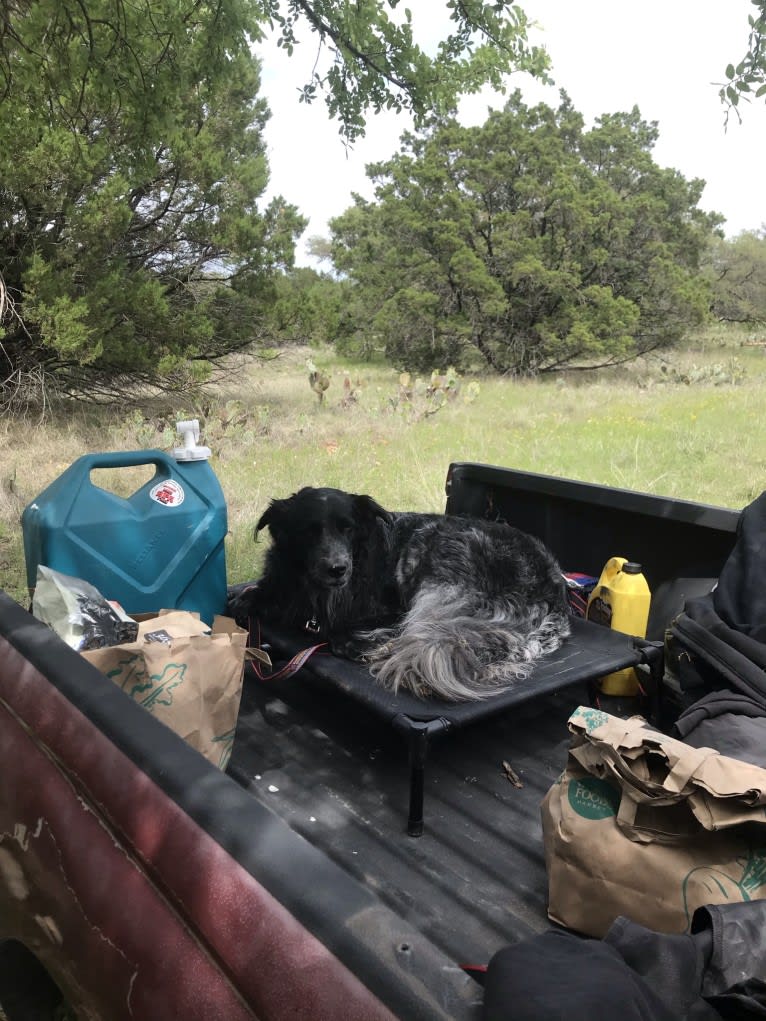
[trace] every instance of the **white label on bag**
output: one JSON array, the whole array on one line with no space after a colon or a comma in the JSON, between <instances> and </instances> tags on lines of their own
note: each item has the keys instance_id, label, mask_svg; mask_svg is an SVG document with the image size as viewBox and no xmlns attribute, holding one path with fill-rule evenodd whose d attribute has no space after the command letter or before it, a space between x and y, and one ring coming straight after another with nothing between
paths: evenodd
<instances>
[{"instance_id":1,"label":"white label on bag","mask_svg":"<svg viewBox=\"0 0 766 1021\"><path fill-rule=\"evenodd\" d=\"M151 499L164 506L173 507L178 506L183 503L185 496L184 490L180 484L173 480L169 479L159 483L152 488L149 494Z\"/></svg>"}]
</instances>

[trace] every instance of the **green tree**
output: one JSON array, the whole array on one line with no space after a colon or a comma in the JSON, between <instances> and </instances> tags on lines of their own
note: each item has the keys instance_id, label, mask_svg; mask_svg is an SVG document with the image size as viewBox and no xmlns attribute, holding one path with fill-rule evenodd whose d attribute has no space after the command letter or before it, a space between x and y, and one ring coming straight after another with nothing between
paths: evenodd
<instances>
[{"instance_id":1,"label":"green tree","mask_svg":"<svg viewBox=\"0 0 766 1021\"><path fill-rule=\"evenodd\" d=\"M65 392L111 392L127 375L136 380L173 376L191 360L211 360L237 344L219 311L235 299L223 291L222 259L227 262L228 289L251 293L274 269L291 264L295 236L305 226L295 209L277 198L264 210L257 207L268 178L262 133L268 110L258 98L259 72L248 46L247 32L258 29L245 5L176 2L126 4L118 0L60 3L55 0L14 0L4 13L0 89L4 94L0 127L0 251L2 275L15 315L7 316L2 350L9 367L7 386L42 371Z\"/></svg>"},{"instance_id":2,"label":"green tree","mask_svg":"<svg viewBox=\"0 0 766 1021\"><path fill-rule=\"evenodd\" d=\"M275 279L273 299L264 310L261 328L265 342L275 347L291 344L307 344L311 345L334 344L342 333L345 314L345 294L349 287L347 283L307 267L300 267L279 276Z\"/></svg>"},{"instance_id":3,"label":"green tree","mask_svg":"<svg viewBox=\"0 0 766 1021\"><path fill-rule=\"evenodd\" d=\"M269 175L262 132L269 111L258 97L259 69L252 44L276 26L284 46L294 47L301 20L333 57L329 72L313 76L302 96L308 102L322 89L347 139L362 133L364 109L409 108L419 117L428 108L449 107L457 94L495 80L514 63L541 70L545 58L526 46L524 17L510 4L449 2L455 30L430 60L413 41L409 14L393 21L396 0L340 4L315 0L6 0L0 12L0 335L0 402L12 399L19 385L32 380L65 393L111 395L138 381L179 383L234 349L249 345L265 304L272 300L279 274L291 269L295 239L306 224L296 209L279 198L261 203Z\"/></svg>"},{"instance_id":4,"label":"green tree","mask_svg":"<svg viewBox=\"0 0 766 1021\"><path fill-rule=\"evenodd\" d=\"M766 322L766 227L758 231L746 231L731 239L716 239L711 251L710 268L712 283L712 313L721 321L743 324L761 325Z\"/></svg>"},{"instance_id":5,"label":"green tree","mask_svg":"<svg viewBox=\"0 0 766 1021\"><path fill-rule=\"evenodd\" d=\"M726 83L720 88L720 96L726 107L727 115L733 108L739 117L739 100L750 101L751 98L760 98L766 95L766 0L752 0L753 13L748 16L749 33L747 51L737 64L730 63L725 70Z\"/></svg>"},{"instance_id":6,"label":"green tree","mask_svg":"<svg viewBox=\"0 0 766 1021\"><path fill-rule=\"evenodd\" d=\"M656 125L642 121L638 111L604 116L588 131L565 95L557 111L543 104L529 109L516 92L502 112L492 113L483 126L470 129L444 118L424 132L404 136L399 155L368 170L377 185L374 203L356 197L354 206L332 222L335 264L356 286L356 302L366 313L358 328L379 338L389 358L401 367L423 370L450 363L463 367L484 365L502 373L535 374L574 364L611 365L673 342L705 315L709 299L698 265L718 218L696 208L705 183L656 166L650 153L657 137Z\"/></svg>"}]
</instances>

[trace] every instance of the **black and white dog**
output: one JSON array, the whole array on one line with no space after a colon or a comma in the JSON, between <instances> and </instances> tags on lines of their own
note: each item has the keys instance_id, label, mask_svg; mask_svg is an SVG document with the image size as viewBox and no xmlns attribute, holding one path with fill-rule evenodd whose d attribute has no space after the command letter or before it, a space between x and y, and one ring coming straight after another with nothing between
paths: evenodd
<instances>
[{"instance_id":1,"label":"black and white dog","mask_svg":"<svg viewBox=\"0 0 766 1021\"><path fill-rule=\"evenodd\" d=\"M527 676L535 659L558 648L570 631L565 582L553 555L539 540L506 524L454 516L388 512L368 496L349 494L335 489L306 487L286 499L273 500L256 525L256 533L267 526L273 539L261 579L234 599L229 611L240 619L257 618L308 631L327 641L334 654L367 662L378 681L395 691L403 687L422 697L433 696L454 701L484 698Z\"/></svg>"}]
</instances>

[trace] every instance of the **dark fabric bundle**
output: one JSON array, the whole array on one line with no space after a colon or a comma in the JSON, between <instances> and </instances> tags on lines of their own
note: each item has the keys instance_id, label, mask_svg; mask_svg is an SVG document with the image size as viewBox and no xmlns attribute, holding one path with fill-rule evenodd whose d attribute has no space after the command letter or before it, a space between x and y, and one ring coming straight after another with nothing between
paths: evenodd
<instances>
[{"instance_id":1,"label":"dark fabric bundle","mask_svg":"<svg viewBox=\"0 0 766 1021\"><path fill-rule=\"evenodd\" d=\"M628 1021L742 1021L766 1017L766 901L752 901L747 903L704 906L695 912L689 934L660 934L623 917L617 919L603 940L584 939L569 932L551 930L522 943L502 948L490 961L485 980L482 1021L611 1021L615 1018Z\"/></svg>"},{"instance_id":2,"label":"dark fabric bundle","mask_svg":"<svg viewBox=\"0 0 766 1021\"><path fill-rule=\"evenodd\" d=\"M687 679L691 670L708 689L728 687L747 696L761 705L766 706L766 492L742 510L735 545L722 570L716 587L707 595L687 601L684 611L672 623L670 631L685 663Z\"/></svg>"}]
</instances>

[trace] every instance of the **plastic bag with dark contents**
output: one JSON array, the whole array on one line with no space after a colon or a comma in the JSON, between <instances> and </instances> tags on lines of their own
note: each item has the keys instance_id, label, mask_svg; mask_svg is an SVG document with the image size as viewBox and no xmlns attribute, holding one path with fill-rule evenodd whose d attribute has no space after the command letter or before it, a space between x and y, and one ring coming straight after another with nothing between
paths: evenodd
<instances>
[{"instance_id":1,"label":"plastic bag with dark contents","mask_svg":"<svg viewBox=\"0 0 766 1021\"><path fill-rule=\"evenodd\" d=\"M135 641L138 633L138 623L128 617L119 605L111 603L93 586L84 580L63 574L43 565L39 564L32 604L33 615L53 629L69 646L78 651L92 650Z\"/></svg>"}]
</instances>

